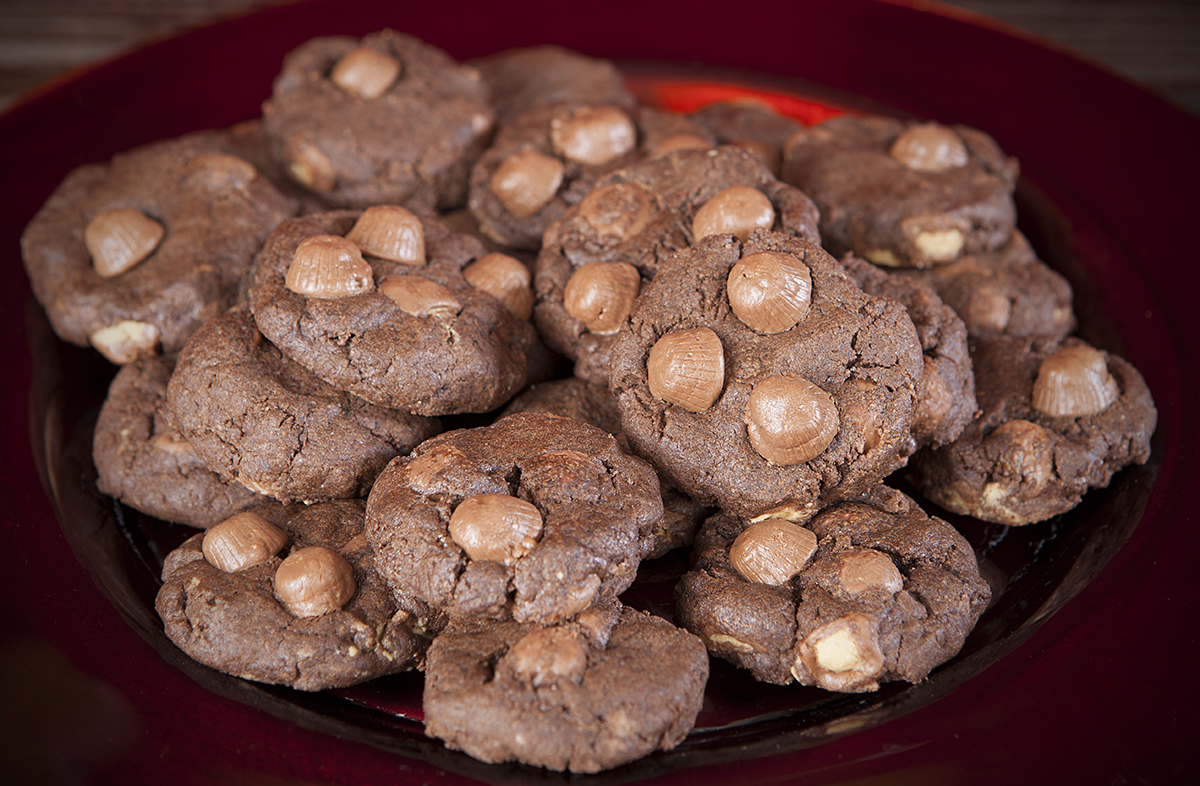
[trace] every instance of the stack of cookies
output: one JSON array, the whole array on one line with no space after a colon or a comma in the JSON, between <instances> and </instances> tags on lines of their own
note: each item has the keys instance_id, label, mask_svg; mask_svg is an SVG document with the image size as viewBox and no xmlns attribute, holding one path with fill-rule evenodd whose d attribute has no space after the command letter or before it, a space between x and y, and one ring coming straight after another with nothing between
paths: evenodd
<instances>
[{"instance_id":1,"label":"stack of cookies","mask_svg":"<svg viewBox=\"0 0 1200 786\"><path fill-rule=\"evenodd\" d=\"M755 103L716 104L687 115L638 104L613 64L552 46L513 50L463 64L411 36L387 30L362 38L315 38L288 55L259 120L146 146L72 172L25 230L22 250L35 293L61 339L95 348L120 367L96 425L94 452L100 489L143 513L200 530L165 558L157 606L169 638L199 662L246 679L322 691L413 668L424 670L425 731L479 759L593 773L678 744L697 721L713 654L766 682L862 693L892 679L916 683L958 652L992 596L966 539L884 480L902 471L923 497L952 512L1017 526L1060 514L1122 467L1147 460L1156 414L1147 386L1128 362L1074 338L1070 286L1039 259L1014 225L1017 163L977 129L846 114L811 128ZM622 604L641 562L691 548L692 566L676 587L675 623Z\"/></svg>"}]
</instances>

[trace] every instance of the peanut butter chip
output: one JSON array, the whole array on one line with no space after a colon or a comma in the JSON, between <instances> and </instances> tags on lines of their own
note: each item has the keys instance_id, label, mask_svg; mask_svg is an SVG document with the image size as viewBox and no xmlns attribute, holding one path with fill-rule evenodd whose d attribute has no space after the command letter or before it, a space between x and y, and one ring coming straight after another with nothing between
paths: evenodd
<instances>
[{"instance_id":1,"label":"peanut butter chip","mask_svg":"<svg viewBox=\"0 0 1200 786\"><path fill-rule=\"evenodd\" d=\"M341 608L352 598L357 589L351 565L337 552L321 546L311 546L296 550L279 564L274 577L274 590L285 608L294 616L305 618L316 617Z\"/></svg>"},{"instance_id":2,"label":"peanut butter chip","mask_svg":"<svg viewBox=\"0 0 1200 786\"><path fill-rule=\"evenodd\" d=\"M518 319L528 320L532 313L534 296L531 287L532 276L527 266L511 256L497 252L488 254L463 269L463 276L470 285L496 298Z\"/></svg>"},{"instance_id":3,"label":"peanut butter chip","mask_svg":"<svg viewBox=\"0 0 1200 786\"><path fill-rule=\"evenodd\" d=\"M535 151L519 151L506 158L494 172L490 181L491 190L512 215L523 218L534 214L549 203L562 185L564 176L564 166L560 160Z\"/></svg>"},{"instance_id":4,"label":"peanut butter chip","mask_svg":"<svg viewBox=\"0 0 1200 786\"><path fill-rule=\"evenodd\" d=\"M332 163L326 154L314 144L304 139L293 138L285 148L284 156L290 174L300 184L314 191L321 192L330 190L336 185L337 175Z\"/></svg>"},{"instance_id":5,"label":"peanut butter chip","mask_svg":"<svg viewBox=\"0 0 1200 786\"><path fill-rule=\"evenodd\" d=\"M1059 349L1041 363L1032 391L1032 405L1037 410L1051 416L1081 417L1096 414L1103 411L1119 398L1120 393L1116 382L1109 373L1103 354L1092 347L1080 344Z\"/></svg>"},{"instance_id":6,"label":"peanut butter chip","mask_svg":"<svg viewBox=\"0 0 1200 786\"><path fill-rule=\"evenodd\" d=\"M373 272L369 264L365 262L357 245L343 237L332 235L316 235L305 239L298 245L285 277L285 285L289 290L305 296L319 298L341 298L368 292L374 288Z\"/></svg>"},{"instance_id":7,"label":"peanut butter chip","mask_svg":"<svg viewBox=\"0 0 1200 786\"><path fill-rule=\"evenodd\" d=\"M552 119L550 129L551 142L554 152L565 159L589 165L603 165L628 153L636 147L636 129L628 115L614 107L585 107L576 109Z\"/></svg>"},{"instance_id":8,"label":"peanut butter chip","mask_svg":"<svg viewBox=\"0 0 1200 786\"><path fill-rule=\"evenodd\" d=\"M564 307L569 314L583 323L591 333L599 335L611 335L617 333L625 322L640 289L640 274L634 266L623 262L595 262L584 265L574 272L564 288L563 299Z\"/></svg>"},{"instance_id":9,"label":"peanut butter chip","mask_svg":"<svg viewBox=\"0 0 1200 786\"><path fill-rule=\"evenodd\" d=\"M202 552L206 560L215 567L227 573L233 573L264 562L278 554L288 542L288 536L281 530L256 513L243 511L209 529L202 540Z\"/></svg>"},{"instance_id":10,"label":"peanut butter chip","mask_svg":"<svg viewBox=\"0 0 1200 786\"><path fill-rule=\"evenodd\" d=\"M744 242L754 229L769 229L775 221L775 210L770 200L760 190L746 186L734 186L722 190L699 208L693 220L693 237L695 242L713 234L731 234Z\"/></svg>"},{"instance_id":11,"label":"peanut butter chip","mask_svg":"<svg viewBox=\"0 0 1200 786\"><path fill-rule=\"evenodd\" d=\"M444 286L418 275L398 275L389 277L380 283L380 292L393 301L406 313L419 318L443 315L453 315L459 313L462 308L460 301Z\"/></svg>"},{"instance_id":12,"label":"peanut butter chip","mask_svg":"<svg viewBox=\"0 0 1200 786\"><path fill-rule=\"evenodd\" d=\"M730 561L737 572L749 581L777 586L785 584L806 567L817 548L817 538L813 532L783 519L766 519L752 524L735 539L730 550Z\"/></svg>"},{"instance_id":13,"label":"peanut butter chip","mask_svg":"<svg viewBox=\"0 0 1200 786\"><path fill-rule=\"evenodd\" d=\"M132 320L122 320L117 323L100 328L89 335L89 342L110 361L120 366L145 357L152 357L158 354L160 332L155 324Z\"/></svg>"},{"instance_id":14,"label":"peanut butter chip","mask_svg":"<svg viewBox=\"0 0 1200 786\"><path fill-rule=\"evenodd\" d=\"M119 208L98 213L87 225L84 232L84 242L92 258L95 272L102 277L111 278L129 270L150 256L158 246L165 234L164 226L135 208Z\"/></svg>"},{"instance_id":15,"label":"peanut butter chip","mask_svg":"<svg viewBox=\"0 0 1200 786\"><path fill-rule=\"evenodd\" d=\"M400 75L401 65L399 61L385 53L369 47L358 47L345 54L334 67L331 73L331 80L349 94L370 100L380 97Z\"/></svg>"},{"instance_id":16,"label":"peanut butter chip","mask_svg":"<svg viewBox=\"0 0 1200 786\"><path fill-rule=\"evenodd\" d=\"M936 123L928 123L910 127L895 140L890 150L891 156L914 171L937 173L965 166L969 159L967 150L960 137L951 129Z\"/></svg>"},{"instance_id":17,"label":"peanut butter chip","mask_svg":"<svg viewBox=\"0 0 1200 786\"><path fill-rule=\"evenodd\" d=\"M709 409L720 395L724 387L724 352L720 339L711 329L702 327L673 331L660 338L651 349L647 364L647 379L650 392L658 399L694 412L703 412Z\"/></svg>"},{"instance_id":18,"label":"peanut butter chip","mask_svg":"<svg viewBox=\"0 0 1200 786\"><path fill-rule=\"evenodd\" d=\"M805 318L810 305L812 288L811 274L807 266L792 254L776 252L761 252L746 256L732 267L727 280L727 291L731 308L739 319L750 328L760 333L772 334L789 330Z\"/></svg>"},{"instance_id":19,"label":"peanut butter chip","mask_svg":"<svg viewBox=\"0 0 1200 786\"><path fill-rule=\"evenodd\" d=\"M807 461L821 454L831 444L839 429L839 415L832 397L822 389L807 380L797 376L786 375L766 378L755 385L747 402L745 416L750 442L757 452L769 462L779 465L790 465Z\"/></svg>"},{"instance_id":20,"label":"peanut butter chip","mask_svg":"<svg viewBox=\"0 0 1200 786\"><path fill-rule=\"evenodd\" d=\"M894 594L903 588L904 578L888 555L872 549L850 551L842 556L839 580L843 589L852 596L873 590L881 590L889 594Z\"/></svg>"},{"instance_id":21,"label":"peanut butter chip","mask_svg":"<svg viewBox=\"0 0 1200 786\"><path fill-rule=\"evenodd\" d=\"M448 525L450 536L471 559L497 562L510 566L534 548L542 532L543 520L540 511L532 504L516 497L502 494L481 494L464 499L454 510Z\"/></svg>"},{"instance_id":22,"label":"peanut butter chip","mask_svg":"<svg viewBox=\"0 0 1200 786\"><path fill-rule=\"evenodd\" d=\"M426 260L424 233L420 219L406 208L390 205L377 205L364 210L345 238L352 241L364 252L380 258L416 267L424 265Z\"/></svg>"}]
</instances>

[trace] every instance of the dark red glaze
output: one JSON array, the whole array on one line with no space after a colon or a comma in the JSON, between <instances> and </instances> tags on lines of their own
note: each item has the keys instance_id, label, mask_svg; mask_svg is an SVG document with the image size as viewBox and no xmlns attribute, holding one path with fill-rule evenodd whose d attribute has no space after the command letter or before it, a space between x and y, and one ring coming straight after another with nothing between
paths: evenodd
<instances>
[{"instance_id":1,"label":"dark red glaze","mask_svg":"<svg viewBox=\"0 0 1200 786\"><path fill-rule=\"evenodd\" d=\"M1194 303L1195 217L1200 214L1200 123L1144 90L1038 44L917 4L854 0L810 0L757 6L754 14L730 14L728 4L613 1L582 25L555 3L451 5L358 0L309 0L199 29L60 80L0 115L0 296L4 366L0 527L0 713L25 780L106 783L336 782L350 784L557 781L536 769L483 766L421 735L418 674L329 694L312 695L242 682L194 665L166 643L145 598L153 596L158 549L187 535L182 529L129 517L90 487L90 423L113 370L97 354L57 342L29 293L17 242L25 224L69 169L147 141L254 117L285 52L315 34L363 34L387 26L419 36L464 59L510 47L550 42L626 61L632 72L679 79L678 63L700 63L756 89L836 107L840 101L981 127L1021 160L1020 221L1040 253L1073 281L1085 337L1130 359L1145 375L1160 411L1152 464L1120 474L1112 486L1063 519L1014 531L955 521L1010 584L959 657L919 686L889 686L873 697L835 697L808 688L758 686L717 662L700 727L680 748L587 780L671 784L908 780L925 783L1184 782L1199 769L1190 754L1200 691L1191 675L1199 594L1192 577L1196 552L1197 407L1185 402L1198 388L1200 313ZM669 614L663 591L681 565L667 559L647 570L628 602Z\"/></svg>"}]
</instances>

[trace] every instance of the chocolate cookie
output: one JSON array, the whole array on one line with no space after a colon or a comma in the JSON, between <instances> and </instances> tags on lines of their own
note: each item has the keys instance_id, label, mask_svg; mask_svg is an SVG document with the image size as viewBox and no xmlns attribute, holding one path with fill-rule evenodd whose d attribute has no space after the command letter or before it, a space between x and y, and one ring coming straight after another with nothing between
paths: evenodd
<instances>
[{"instance_id":1,"label":"chocolate cookie","mask_svg":"<svg viewBox=\"0 0 1200 786\"><path fill-rule=\"evenodd\" d=\"M377 475L392 458L406 452L439 430L439 421L373 405L331 386L285 356L259 333L245 303L202 326L181 352L167 389L171 419L207 465L222 476L278 500L309 502L366 495Z\"/></svg>"},{"instance_id":2,"label":"chocolate cookie","mask_svg":"<svg viewBox=\"0 0 1200 786\"><path fill-rule=\"evenodd\" d=\"M503 411L504 415L520 412L541 412L569 418L591 424L613 435L624 450L629 448L623 432L617 402L606 386L587 382L576 377L535 384L515 398ZM652 539L653 543L645 558L660 557L672 549L690 545L699 526L712 512L711 508L697 502L674 486L669 480L659 475L664 512Z\"/></svg>"},{"instance_id":3,"label":"chocolate cookie","mask_svg":"<svg viewBox=\"0 0 1200 786\"><path fill-rule=\"evenodd\" d=\"M1061 341L1074 329L1076 320L1072 308L1073 292L1066 279L1040 260L1024 236L1014 229L1009 240L995 251L968 254L950 263L925 270L897 269L898 273L921 280L933 287L947 304L963 318L970 336L1008 335L1026 337L1045 337Z\"/></svg>"},{"instance_id":4,"label":"chocolate cookie","mask_svg":"<svg viewBox=\"0 0 1200 786\"><path fill-rule=\"evenodd\" d=\"M485 762L517 761L558 771L596 772L678 744L696 722L708 676L708 658L699 639L661 619L614 603L602 608L583 612L574 619L549 628L514 622L461 619L453 622L430 646L423 703L427 733Z\"/></svg>"},{"instance_id":5,"label":"chocolate cookie","mask_svg":"<svg viewBox=\"0 0 1200 786\"><path fill-rule=\"evenodd\" d=\"M108 163L82 165L67 176L28 225L22 237L22 253L35 296L44 307L56 333L64 340L82 346L92 345L114 363L127 363L137 358L178 351L197 326L232 305L241 279L272 227L296 211L296 204L279 193L250 163L227 152L208 135L158 142L117 155Z\"/></svg>"},{"instance_id":6,"label":"chocolate cookie","mask_svg":"<svg viewBox=\"0 0 1200 786\"><path fill-rule=\"evenodd\" d=\"M872 501L841 502L818 513L805 527L773 518L746 526L724 513L711 518L697 535L695 567L676 587L676 613L682 624L702 638L711 653L749 670L759 680L780 684L795 682L841 692L875 691L883 681L900 680L916 683L958 652L991 598L989 587L981 577L971 545L947 523L924 513L910 498L880 486Z\"/></svg>"},{"instance_id":7,"label":"chocolate cookie","mask_svg":"<svg viewBox=\"0 0 1200 786\"><path fill-rule=\"evenodd\" d=\"M696 121L711 130L721 144L730 144L745 148L765 163L777 177L781 174L784 147L791 136L806 126L795 119L781 114L769 106L752 99L716 102L700 108L691 114Z\"/></svg>"},{"instance_id":8,"label":"chocolate cookie","mask_svg":"<svg viewBox=\"0 0 1200 786\"><path fill-rule=\"evenodd\" d=\"M712 149L685 149L649 157L604 176L581 202L547 230L537 262L535 321L548 345L576 361L575 375L592 382L606 382L611 345L640 289L653 278L663 261L709 234L735 235L744 239L754 227L765 228L817 242L817 216L812 202L800 191L775 179L760 161L741 148L726 146Z\"/></svg>"},{"instance_id":9,"label":"chocolate cookie","mask_svg":"<svg viewBox=\"0 0 1200 786\"><path fill-rule=\"evenodd\" d=\"M471 60L467 64L477 69L489 90L498 121L502 125L530 108L565 102L596 105L608 104L632 111L636 98L626 89L623 76L611 61L587 56L575 51L554 45L508 49L492 55Z\"/></svg>"},{"instance_id":10,"label":"chocolate cookie","mask_svg":"<svg viewBox=\"0 0 1200 786\"><path fill-rule=\"evenodd\" d=\"M139 359L121 368L112 382L97 419L93 443L93 455L98 475L97 486L101 491L144 513L163 520L207 529L242 510L265 501L264 497L209 470L189 443L170 422L167 403L167 386L175 364L174 355Z\"/></svg>"},{"instance_id":11,"label":"chocolate cookie","mask_svg":"<svg viewBox=\"0 0 1200 786\"><path fill-rule=\"evenodd\" d=\"M1043 520L1073 508L1090 488L1106 487L1115 472L1128 465L1146 463L1157 417L1151 394L1139 372L1125 360L1071 337L1060 343L1050 340L999 336L973 339L972 350L981 415L970 423L958 439L945 447L917 454L907 475L923 495L949 511L1003 524L1020 525Z\"/></svg>"},{"instance_id":12,"label":"chocolate cookie","mask_svg":"<svg viewBox=\"0 0 1200 786\"><path fill-rule=\"evenodd\" d=\"M847 255L841 262L855 282L868 294L892 299L903 305L917 330L924 354L924 374L912 431L918 447L943 445L954 440L976 413L978 407L975 395L974 374L968 348L966 326L954 310L947 306L930 286L918 277L894 275L852 255Z\"/></svg>"},{"instance_id":13,"label":"chocolate cookie","mask_svg":"<svg viewBox=\"0 0 1200 786\"><path fill-rule=\"evenodd\" d=\"M633 111L626 102L596 103L569 100L551 104L537 104L514 116L498 129L493 141L471 170L468 205L485 235L505 247L523 250L538 250L545 228L557 221L590 190L598 177L638 154L638 131Z\"/></svg>"},{"instance_id":14,"label":"chocolate cookie","mask_svg":"<svg viewBox=\"0 0 1200 786\"><path fill-rule=\"evenodd\" d=\"M263 124L274 156L284 164L293 179L334 206L361 208L386 203L427 210L451 208L465 202L468 172L492 133L493 114L488 101L487 88L476 69L458 63L445 52L408 35L385 29L361 39L339 36L313 38L289 53L274 83L271 97L263 104Z\"/></svg>"},{"instance_id":15,"label":"chocolate cookie","mask_svg":"<svg viewBox=\"0 0 1200 786\"><path fill-rule=\"evenodd\" d=\"M862 494L904 463L915 448L911 433L924 367L919 338L903 306L893 301L868 295L856 286L842 266L819 247L801 238L759 231L743 243L728 235L711 236L665 262L635 304L612 349L611 388L618 399L625 434L635 452L648 458L683 491L699 501L747 518L775 516L803 521L823 505Z\"/></svg>"},{"instance_id":16,"label":"chocolate cookie","mask_svg":"<svg viewBox=\"0 0 1200 786\"><path fill-rule=\"evenodd\" d=\"M449 432L422 443L411 455L394 460L380 476L368 499L367 535L376 550L380 569L397 591L452 614L516 619L521 622L550 622L565 619L598 602L616 597L632 584L640 560L647 551L663 509L656 474L643 460L623 453L611 435L581 422L539 413L519 413L500 419L490 426Z\"/></svg>"},{"instance_id":17,"label":"chocolate cookie","mask_svg":"<svg viewBox=\"0 0 1200 786\"><path fill-rule=\"evenodd\" d=\"M381 206L360 213L344 211L310 215L285 222L269 237L257 259L257 270L249 301L261 332L291 358L334 386L379 405L430 416L468 412L487 412L503 404L525 384L531 352L537 341L536 329L513 310L527 314L531 299L528 270L515 259L488 259L498 263L494 276L474 277L487 255L477 238L449 231L435 219L418 217L401 207ZM524 309L497 299L524 296Z\"/></svg>"},{"instance_id":18,"label":"chocolate cookie","mask_svg":"<svg viewBox=\"0 0 1200 786\"><path fill-rule=\"evenodd\" d=\"M783 179L800 187L819 207L821 238L830 252L839 257L848 252L888 267L926 267L949 262L962 255L994 250L1007 242L1016 220L1012 196L1018 172L1017 161L1003 153L992 138L982 132L962 125L947 126L884 117L843 115L797 132L785 147Z\"/></svg>"},{"instance_id":19,"label":"chocolate cookie","mask_svg":"<svg viewBox=\"0 0 1200 786\"><path fill-rule=\"evenodd\" d=\"M188 655L207 666L246 679L312 691L347 686L419 666L428 642L419 617L399 607L374 566L374 555L362 534L364 502L357 500L341 500L309 506L263 506L239 515L187 540L165 559L156 605L168 637Z\"/></svg>"}]
</instances>

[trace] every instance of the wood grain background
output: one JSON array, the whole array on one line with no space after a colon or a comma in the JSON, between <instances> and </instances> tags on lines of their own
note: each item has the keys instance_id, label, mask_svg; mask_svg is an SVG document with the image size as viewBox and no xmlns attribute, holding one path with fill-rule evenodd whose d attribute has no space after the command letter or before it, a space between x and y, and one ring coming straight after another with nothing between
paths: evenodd
<instances>
[{"instance_id":1,"label":"wood grain background","mask_svg":"<svg viewBox=\"0 0 1200 786\"><path fill-rule=\"evenodd\" d=\"M1200 1L1187 0L955 0L945 4L990 17L1020 30L1042 37L1161 95L1200 118ZM0 109L25 92L78 65L110 56L144 41L272 2L261 0L0 0Z\"/></svg>"}]
</instances>

